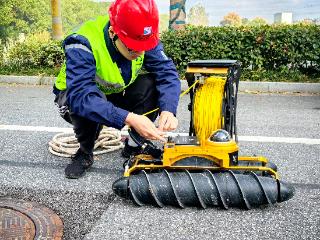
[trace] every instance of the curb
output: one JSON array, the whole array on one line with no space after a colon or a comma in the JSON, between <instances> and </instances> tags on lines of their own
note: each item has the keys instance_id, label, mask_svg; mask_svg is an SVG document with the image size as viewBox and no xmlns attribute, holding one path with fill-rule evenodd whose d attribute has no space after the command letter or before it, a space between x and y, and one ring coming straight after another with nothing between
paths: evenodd
<instances>
[{"instance_id":1,"label":"curb","mask_svg":"<svg viewBox=\"0 0 320 240\"><path fill-rule=\"evenodd\" d=\"M239 91L246 92L279 92L302 93L315 93L320 94L320 83L298 83L276 82L254 82L240 81L239 87ZM0 83L19 84L42 85L52 85L54 81L55 77L33 76L18 76L0 75ZM182 80L181 82L182 90L188 89L187 82Z\"/></svg>"},{"instance_id":2,"label":"curb","mask_svg":"<svg viewBox=\"0 0 320 240\"><path fill-rule=\"evenodd\" d=\"M300 93L320 93L320 83L297 83L275 82L252 82L240 81L239 86L239 90L242 91L247 91L268 92L281 92Z\"/></svg>"},{"instance_id":3,"label":"curb","mask_svg":"<svg viewBox=\"0 0 320 240\"><path fill-rule=\"evenodd\" d=\"M55 77L36 76L18 76L4 75L0 75L0 83L19 84L38 85L49 85L53 84Z\"/></svg>"}]
</instances>

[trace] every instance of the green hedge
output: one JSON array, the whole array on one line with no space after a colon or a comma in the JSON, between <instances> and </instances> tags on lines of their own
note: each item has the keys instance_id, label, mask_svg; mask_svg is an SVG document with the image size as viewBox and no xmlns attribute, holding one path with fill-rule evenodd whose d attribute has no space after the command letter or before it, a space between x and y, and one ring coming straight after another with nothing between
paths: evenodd
<instances>
[{"instance_id":1,"label":"green hedge","mask_svg":"<svg viewBox=\"0 0 320 240\"><path fill-rule=\"evenodd\" d=\"M188 62L197 59L235 59L242 62L243 74L242 80L267 81L307 81L320 82L320 26L314 25L264 25L266 26L254 27L245 26L237 27L192 27L188 26L186 30L182 31L166 31L161 34L161 39L164 45L167 55L172 58L178 69L181 75L183 75ZM49 33L41 33L28 36L23 42L14 42L1 52L0 57L0 74L9 74L40 73L54 75L58 72L64 57L60 41L51 41Z\"/></svg>"},{"instance_id":2,"label":"green hedge","mask_svg":"<svg viewBox=\"0 0 320 240\"><path fill-rule=\"evenodd\" d=\"M49 33L40 33L28 36L25 40L21 41L16 41L12 42L7 46L2 55L2 60L0 65L0 69L2 74L8 74L12 73L19 74L19 73L23 74L34 73L54 75L58 72L64 58L64 55L61 46L61 41L56 41L50 40L50 36Z\"/></svg>"},{"instance_id":3,"label":"green hedge","mask_svg":"<svg viewBox=\"0 0 320 240\"><path fill-rule=\"evenodd\" d=\"M268 71L276 71L285 74L289 72L299 72L302 74L310 75L319 74L320 64L320 44L319 40L320 32L320 26L314 25L264 25L266 26L254 27L245 26L237 27L187 27L186 30L177 32L169 31L162 33L161 38L168 56L172 58L181 73L185 70L188 62L197 59L235 59L241 61L243 69L251 70L257 73Z\"/></svg>"}]
</instances>

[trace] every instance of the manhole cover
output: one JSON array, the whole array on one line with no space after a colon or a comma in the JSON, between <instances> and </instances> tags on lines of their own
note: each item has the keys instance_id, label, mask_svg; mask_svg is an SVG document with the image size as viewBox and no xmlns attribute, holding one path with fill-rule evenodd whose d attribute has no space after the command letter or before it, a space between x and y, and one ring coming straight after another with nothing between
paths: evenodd
<instances>
[{"instance_id":1,"label":"manhole cover","mask_svg":"<svg viewBox=\"0 0 320 240\"><path fill-rule=\"evenodd\" d=\"M63 224L60 218L51 210L45 207L33 202L28 202L21 200L12 199L8 198L0 198L0 240L15 239L23 239L27 240L38 239L47 239L58 240L62 239L63 231Z\"/></svg>"},{"instance_id":2,"label":"manhole cover","mask_svg":"<svg viewBox=\"0 0 320 240\"><path fill-rule=\"evenodd\" d=\"M0 226L0 239L20 239L18 238L22 237L25 239L34 239L35 235L35 227L31 219L30 219L25 215L17 211L5 208L0 208L0 217L2 224L2 226Z\"/></svg>"}]
</instances>

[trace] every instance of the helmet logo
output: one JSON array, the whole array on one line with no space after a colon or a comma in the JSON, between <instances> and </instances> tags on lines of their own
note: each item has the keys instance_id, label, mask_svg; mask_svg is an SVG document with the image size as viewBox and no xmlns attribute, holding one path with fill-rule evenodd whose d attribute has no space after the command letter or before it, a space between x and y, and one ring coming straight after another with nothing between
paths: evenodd
<instances>
[{"instance_id":1,"label":"helmet logo","mask_svg":"<svg viewBox=\"0 0 320 240\"><path fill-rule=\"evenodd\" d=\"M150 35L152 31L152 27L150 26L148 27L144 27L144 31L143 35L146 36L146 35Z\"/></svg>"}]
</instances>

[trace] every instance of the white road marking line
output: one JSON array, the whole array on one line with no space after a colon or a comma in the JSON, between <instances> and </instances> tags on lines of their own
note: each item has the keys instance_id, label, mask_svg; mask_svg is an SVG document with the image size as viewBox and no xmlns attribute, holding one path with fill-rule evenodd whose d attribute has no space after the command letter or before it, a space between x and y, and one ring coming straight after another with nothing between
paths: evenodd
<instances>
[{"instance_id":1,"label":"white road marking line","mask_svg":"<svg viewBox=\"0 0 320 240\"><path fill-rule=\"evenodd\" d=\"M240 136L238 137L239 141L243 141L260 142L282 143L293 143L313 145L317 145L320 144L320 139L302 138L281 137L275 137L257 136Z\"/></svg>"},{"instance_id":2,"label":"white road marking line","mask_svg":"<svg viewBox=\"0 0 320 240\"><path fill-rule=\"evenodd\" d=\"M0 130L4 130L21 131L26 131L43 132L71 132L74 130L71 128L65 128L53 127L35 126L30 126L12 125L0 125Z\"/></svg>"},{"instance_id":3,"label":"white road marking line","mask_svg":"<svg viewBox=\"0 0 320 240\"><path fill-rule=\"evenodd\" d=\"M282 143L292 143L312 145L320 145L320 139L303 138L281 137L277 137L257 136L238 136L239 141L254 142L259 142ZM22 131L43 132L51 132L55 133L68 132L73 132L72 128L49 127L39 126L31 126L11 125L0 125L0 130ZM184 136L188 136L188 133L168 133L169 136L178 136L176 135ZM123 135L128 135L128 132L124 130L125 131L121 131L122 136Z\"/></svg>"}]
</instances>

